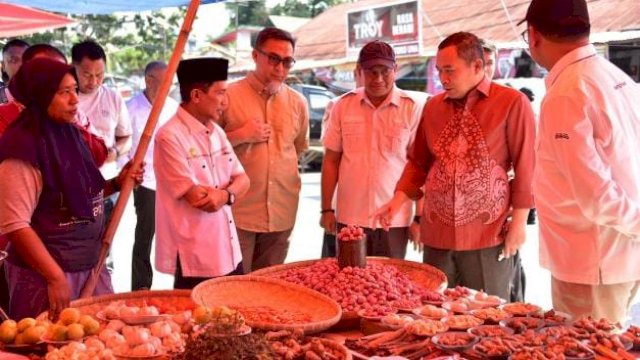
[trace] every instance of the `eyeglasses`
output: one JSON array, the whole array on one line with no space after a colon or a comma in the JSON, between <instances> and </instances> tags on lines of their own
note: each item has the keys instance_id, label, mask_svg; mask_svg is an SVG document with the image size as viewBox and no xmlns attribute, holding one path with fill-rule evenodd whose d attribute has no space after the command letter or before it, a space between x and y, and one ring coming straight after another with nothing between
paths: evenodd
<instances>
[{"instance_id":1,"label":"eyeglasses","mask_svg":"<svg viewBox=\"0 0 640 360\"><path fill-rule=\"evenodd\" d=\"M521 36L523 40L526 44L529 44L529 30L527 27L521 34Z\"/></svg>"},{"instance_id":2,"label":"eyeglasses","mask_svg":"<svg viewBox=\"0 0 640 360\"><path fill-rule=\"evenodd\" d=\"M368 76L375 77L381 76L383 77L387 77L392 71L392 69L385 67L381 69L374 69L376 68L368 69L363 69L364 74Z\"/></svg>"},{"instance_id":3,"label":"eyeglasses","mask_svg":"<svg viewBox=\"0 0 640 360\"><path fill-rule=\"evenodd\" d=\"M283 58L275 54L269 53L267 53L262 50L258 48L254 49L261 54L267 57L268 59L269 64L275 67L282 63L283 67L287 69L288 69L292 68L296 61L293 57L289 57Z\"/></svg>"}]
</instances>

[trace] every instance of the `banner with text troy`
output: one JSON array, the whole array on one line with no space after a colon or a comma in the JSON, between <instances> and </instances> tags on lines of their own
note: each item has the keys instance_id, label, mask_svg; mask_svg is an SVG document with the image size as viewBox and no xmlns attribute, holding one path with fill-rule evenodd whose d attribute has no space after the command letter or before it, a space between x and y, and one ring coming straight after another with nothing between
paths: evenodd
<instances>
[{"instance_id":1,"label":"banner with text troy","mask_svg":"<svg viewBox=\"0 0 640 360\"><path fill-rule=\"evenodd\" d=\"M418 0L388 5L372 7L347 12L347 56L355 57L363 46L370 41L379 40L389 43L394 49L397 56L419 55L421 51L421 25Z\"/></svg>"}]
</instances>

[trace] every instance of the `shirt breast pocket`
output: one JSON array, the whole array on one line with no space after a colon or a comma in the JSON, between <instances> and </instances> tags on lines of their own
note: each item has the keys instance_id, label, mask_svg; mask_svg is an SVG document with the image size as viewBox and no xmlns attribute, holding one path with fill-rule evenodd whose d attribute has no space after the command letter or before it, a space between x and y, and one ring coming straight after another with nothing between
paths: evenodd
<instances>
[{"instance_id":1,"label":"shirt breast pocket","mask_svg":"<svg viewBox=\"0 0 640 360\"><path fill-rule=\"evenodd\" d=\"M358 153L363 151L366 144L364 139L365 133L365 124L361 121L356 122L345 122L342 127L343 141L343 148L345 152L354 153Z\"/></svg>"},{"instance_id":2,"label":"shirt breast pocket","mask_svg":"<svg viewBox=\"0 0 640 360\"><path fill-rule=\"evenodd\" d=\"M410 134L410 130L406 128L396 127L392 127L385 130L383 136L383 150L387 152L393 153L397 153L406 152L409 140Z\"/></svg>"},{"instance_id":3,"label":"shirt breast pocket","mask_svg":"<svg viewBox=\"0 0 640 360\"><path fill-rule=\"evenodd\" d=\"M300 118L299 114L295 114L291 112L289 113L283 113L282 118L272 122L271 125L277 136L281 137L285 145L289 145L293 143L298 135L300 128Z\"/></svg>"},{"instance_id":4,"label":"shirt breast pocket","mask_svg":"<svg viewBox=\"0 0 640 360\"><path fill-rule=\"evenodd\" d=\"M189 165L192 173L193 179L196 184L204 185L208 185L212 183L212 169L210 169L211 162L209 161L210 157L208 154L198 154L189 158Z\"/></svg>"},{"instance_id":5,"label":"shirt breast pocket","mask_svg":"<svg viewBox=\"0 0 640 360\"><path fill-rule=\"evenodd\" d=\"M233 174L233 170L235 167L235 160L232 154L231 150L222 150L215 153L213 160L214 165L214 169L219 181L221 182L220 186L225 186L228 182Z\"/></svg>"}]
</instances>

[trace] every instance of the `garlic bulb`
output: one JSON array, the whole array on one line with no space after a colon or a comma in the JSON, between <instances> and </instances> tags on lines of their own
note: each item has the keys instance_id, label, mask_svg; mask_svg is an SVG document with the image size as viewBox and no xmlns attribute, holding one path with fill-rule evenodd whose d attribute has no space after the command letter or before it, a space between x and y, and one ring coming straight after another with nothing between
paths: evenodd
<instances>
[{"instance_id":1,"label":"garlic bulb","mask_svg":"<svg viewBox=\"0 0 640 360\"><path fill-rule=\"evenodd\" d=\"M119 320L115 319L117 320L112 320L107 324L106 329L111 329L117 331L117 332L121 330L126 325L123 321Z\"/></svg>"},{"instance_id":2,"label":"garlic bulb","mask_svg":"<svg viewBox=\"0 0 640 360\"><path fill-rule=\"evenodd\" d=\"M97 352L102 352L105 348L105 344L97 338L93 337L92 337L85 340L85 344L89 350L93 349Z\"/></svg>"},{"instance_id":3,"label":"garlic bulb","mask_svg":"<svg viewBox=\"0 0 640 360\"><path fill-rule=\"evenodd\" d=\"M106 328L100 332L99 337L99 338L102 342L107 343L109 339L113 338L115 335L119 335L119 333L115 330L107 328Z\"/></svg>"},{"instance_id":4,"label":"garlic bulb","mask_svg":"<svg viewBox=\"0 0 640 360\"><path fill-rule=\"evenodd\" d=\"M159 313L158 309L154 306L144 306L139 310L138 315L159 315Z\"/></svg>"},{"instance_id":5,"label":"garlic bulb","mask_svg":"<svg viewBox=\"0 0 640 360\"><path fill-rule=\"evenodd\" d=\"M140 327L134 327L132 331L125 331L132 327L124 327L123 330L123 334L127 342L130 346L134 346L146 343L148 342L150 337L150 333L149 329L144 328Z\"/></svg>"},{"instance_id":6,"label":"garlic bulb","mask_svg":"<svg viewBox=\"0 0 640 360\"><path fill-rule=\"evenodd\" d=\"M158 350L162 349L162 342L160 338L153 336L151 336L148 343L152 345L156 350Z\"/></svg>"},{"instance_id":7,"label":"garlic bulb","mask_svg":"<svg viewBox=\"0 0 640 360\"><path fill-rule=\"evenodd\" d=\"M172 327L167 322L163 321L161 322L157 322L150 325L151 334L154 336L161 338L168 336L172 331Z\"/></svg>"},{"instance_id":8,"label":"garlic bulb","mask_svg":"<svg viewBox=\"0 0 640 360\"><path fill-rule=\"evenodd\" d=\"M150 343L147 343L136 346L130 353L133 356L151 356L155 354L155 348Z\"/></svg>"},{"instance_id":9,"label":"garlic bulb","mask_svg":"<svg viewBox=\"0 0 640 360\"><path fill-rule=\"evenodd\" d=\"M140 308L136 307L130 307L124 306L126 307L122 307L119 311L119 316L120 318L125 317L136 316L139 314Z\"/></svg>"},{"instance_id":10,"label":"garlic bulb","mask_svg":"<svg viewBox=\"0 0 640 360\"><path fill-rule=\"evenodd\" d=\"M122 345L126 345L126 341L125 337L120 334L116 333L116 334L105 342L107 348L114 349Z\"/></svg>"},{"instance_id":11,"label":"garlic bulb","mask_svg":"<svg viewBox=\"0 0 640 360\"><path fill-rule=\"evenodd\" d=\"M187 310L183 312L175 314L172 316L172 320L179 325L183 325L191 320L192 314L191 310Z\"/></svg>"}]
</instances>

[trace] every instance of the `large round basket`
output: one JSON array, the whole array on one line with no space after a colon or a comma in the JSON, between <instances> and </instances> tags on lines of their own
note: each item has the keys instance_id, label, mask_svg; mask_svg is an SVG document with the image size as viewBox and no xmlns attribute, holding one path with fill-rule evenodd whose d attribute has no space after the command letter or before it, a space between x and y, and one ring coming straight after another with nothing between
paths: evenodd
<instances>
[{"instance_id":1,"label":"large round basket","mask_svg":"<svg viewBox=\"0 0 640 360\"><path fill-rule=\"evenodd\" d=\"M112 302L117 301L123 301L129 306L143 306L144 304L156 306L162 313L167 313L171 314L195 308L195 304L191 299L191 290L143 290L131 292L111 294L80 299L70 302L71 307L79 308L82 313L94 316L105 307Z\"/></svg>"},{"instance_id":2,"label":"large round basket","mask_svg":"<svg viewBox=\"0 0 640 360\"><path fill-rule=\"evenodd\" d=\"M304 287L281 280L251 275L243 276L228 276L208 280L195 287L192 292L192 300L199 304L211 307L223 305L233 308L241 309L268 309L278 314L278 319L266 317L260 320L247 318L246 322L250 326L257 329L272 330L286 330L302 329L306 334L320 332L329 328L340 320L342 313L340 306L329 297ZM295 314L304 315L305 321L296 320ZM292 322L286 320L288 314L293 314Z\"/></svg>"},{"instance_id":3,"label":"large round basket","mask_svg":"<svg viewBox=\"0 0 640 360\"><path fill-rule=\"evenodd\" d=\"M399 270L407 275L412 281L428 290L442 292L447 286L447 279L445 274L437 268L427 264L397 259L393 259L384 257L367 257L367 264L378 264L395 266ZM308 260L269 267L252 272L251 275L258 276L275 277L289 270L294 269L308 267L321 260ZM343 312L341 320L333 329L353 328L359 326L359 316L354 312Z\"/></svg>"},{"instance_id":4,"label":"large round basket","mask_svg":"<svg viewBox=\"0 0 640 360\"><path fill-rule=\"evenodd\" d=\"M447 286L447 279L445 274L437 268L427 264L404 260L381 257L367 257L367 264L374 264L393 265L408 276L413 281L427 290L438 291L443 291ZM306 267L315 264L318 260L308 260L269 267L258 270L251 273L252 275L274 277L281 273L291 269Z\"/></svg>"}]
</instances>

